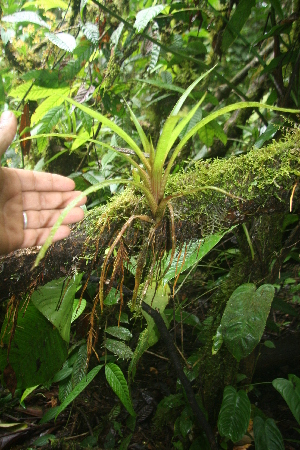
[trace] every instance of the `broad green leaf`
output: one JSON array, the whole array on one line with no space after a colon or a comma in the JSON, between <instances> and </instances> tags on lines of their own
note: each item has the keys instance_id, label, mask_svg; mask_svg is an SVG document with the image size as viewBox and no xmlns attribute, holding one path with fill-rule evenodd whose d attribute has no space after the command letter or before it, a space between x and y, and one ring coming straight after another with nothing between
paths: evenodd
<instances>
[{"instance_id":1,"label":"broad green leaf","mask_svg":"<svg viewBox=\"0 0 300 450\"><path fill-rule=\"evenodd\" d=\"M56 440L56 436L52 434L46 434L44 435L43 435L34 440L35 441L31 444L35 447L42 447L50 444L52 447L51 442L52 441Z\"/></svg>"},{"instance_id":2,"label":"broad green leaf","mask_svg":"<svg viewBox=\"0 0 300 450\"><path fill-rule=\"evenodd\" d=\"M124 26L124 23L120 23L116 30L112 33L110 40L111 45L113 45L117 46L119 42L120 37L121 37Z\"/></svg>"},{"instance_id":3,"label":"broad green leaf","mask_svg":"<svg viewBox=\"0 0 300 450\"><path fill-rule=\"evenodd\" d=\"M222 127L218 123L217 121L212 121L210 124L211 127L213 128L215 136L225 145L226 145L227 141L227 136L225 132L224 132Z\"/></svg>"},{"instance_id":4,"label":"broad green leaf","mask_svg":"<svg viewBox=\"0 0 300 450\"><path fill-rule=\"evenodd\" d=\"M131 359L133 353L132 351L124 342L111 339L106 339L104 344L107 350L111 352L119 358L126 359Z\"/></svg>"},{"instance_id":5,"label":"broad green leaf","mask_svg":"<svg viewBox=\"0 0 300 450\"><path fill-rule=\"evenodd\" d=\"M282 396L288 405L292 413L299 424L300 424L300 378L293 374L289 374L288 380L281 378L274 379L272 383L274 387Z\"/></svg>"},{"instance_id":6,"label":"broad green leaf","mask_svg":"<svg viewBox=\"0 0 300 450\"><path fill-rule=\"evenodd\" d=\"M183 437L184 437L185 439L192 429L194 421L192 419L189 411L186 407L182 412L180 416L180 421L179 425L180 431Z\"/></svg>"},{"instance_id":7,"label":"broad green leaf","mask_svg":"<svg viewBox=\"0 0 300 450\"><path fill-rule=\"evenodd\" d=\"M64 365L64 366L61 370L56 373L52 380L52 383L59 382L67 378L72 374L73 370L73 368L66 365Z\"/></svg>"},{"instance_id":8,"label":"broad green leaf","mask_svg":"<svg viewBox=\"0 0 300 450\"><path fill-rule=\"evenodd\" d=\"M73 365L73 371L71 380L72 384L72 387L74 387L85 377L87 370L87 345L85 342L84 344L80 346L78 350L76 359Z\"/></svg>"},{"instance_id":9,"label":"broad green leaf","mask_svg":"<svg viewBox=\"0 0 300 450\"><path fill-rule=\"evenodd\" d=\"M88 131L89 134L91 134L91 132L93 125L93 120L89 115L84 112L80 110L78 110L78 116L79 120L81 120L84 127L86 131ZM114 154L115 156L115 153Z\"/></svg>"},{"instance_id":10,"label":"broad green leaf","mask_svg":"<svg viewBox=\"0 0 300 450\"><path fill-rule=\"evenodd\" d=\"M105 330L105 332L111 335L120 339L126 340L130 340L132 338L132 334L131 333L127 328L119 326L110 326L112 327L107 327Z\"/></svg>"},{"instance_id":11,"label":"broad green leaf","mask_svg":"<svg viewBox=\"0 0 300 450\"><path fill-rule=\"evenodd\" d=\"M259 137L254 144L254 148L255 146L258 150L259 149L263 146L266 141L272 139L278 130L279 127L271 123L271 124L268 125L266 129Z\"/></svg>"},{"instance_id":12,"label":"broad green leaf","mask_svg":"<svg viewBox=\"0 0 300 450\"><path fill-rule=\"evenodd\" d=\"M166 5L157 5L145 9L138 12L136 16L136 19L134 24L134 28L136 28L137 32L140 32L144 30L150 21L156 17L159 14L166 8Z\"/></svg>"},{"instance_id":13,"label":"broad green leaf","mask_svg":"<svg viewBox=\"0 0 300 450\"><path fill-rule=\"evenodd\" d=\"M36 109L31 118L31 126L33 126L41 120L45 121L49 121L49 132L50 132L55 124L54 121L56 117L57 120L56 124L57 124L61 114L63 113L62 109L60 114L60 109L54 110L54 109L59 107L65 101L63 96L69 94L69 88L63 88L61 89L53 90L54 92L45 99ZM53 112L50 112L53 107ZM50 130L50 125L52 125L52 127Z\"/></svg>"},{"instance_id":14,"label":"broad green leaf","mask_svg":"<svg viewBox=\"0 0 300 450\"><path fill-rule=\"evenodd\" d=\"M158 310L163 317L163 313L169 301L170 292L170 288L167 283L163 286L162 282L158 285L154 281L148 288L145 296L143 300L154 309ZM155 327L155 323L153 319L149 314L142 310L142 313L146 319L149 331L150 331Z\"/></svg>"},{"instance_id":15,"label":"broad green leaf","mask_svg":"<svg viewBox=\"0 0 300 450\"><path fill-rule=\"evenodd\" d=\"M21 12L17 12L13 14L2 17L1 21L5 22L16 23L20 23L27 22L36 24L49 29L51 28L45 21L41 19L37 13L30 11L25 11Z\"/></svg>"},{"instance_id":16,"label":"broad green leaf","mask_svg":"<svg viewBox=\"0 0 300 450\"><path fill-rule=\"evenodd\" d=\"M198 262L206 255L210 252L212 248L216 246L223 236L232 230L232 228L224 232L215 234L203 239L192 241L188 244L182 248L176 249L172 263L168 271L163 278L163 282L164 284L174 278L181 273L195 265ZM163 266L167 267L170 261L171 253L170 253L165 262Z\"/></svg>"},{"instance_id":17,"label":"broad green leaf","mask_svg":"<svg viewBox=\"0 0 300 450\"><path fill-rule=\"evenodd\" d=\"M82 24L82 30L87 39L93 43L95 46L98 42L100 37L99 34L99 30L98 26L90 22L86 22L83 26Z\"/></svg>"},{"instance_id":18,"label":"broad green leaf","mask_svg":"<svg viewBox=\"0 0 300 450\"><path fill-rule=\"evenodd\" d=\"M284 18L283 12L281 6L281 1L279 0L270 0L272 6L275 10L276 13L281 20Z\"/></svg>"},{"instance_id":19,"label":"broad green leaf","mask_svg":"<svg viewBox=\"0 0 300 450\"><path fill-rule=\"evenodd\" d=\"M34 86L31 88L33 82L30 81L11 89L8 94L9 96L18 99L23 99L26 93L28 92L26 98L29 100L36 100L45 98L54 95L61 97L68 94L70 92L70 88L62 88L54 89L46 87L38 86ZM55 106L57 105L52 105Z\"/></svg>"},{"instance_id":20,"label":"broad green leaf","mask_svg":"<svg viewBox=\"0 0 300 450\"><path fill-rule=\"evenodd\" d=\"M86 306L86 301L85 299L81 299L80 305L79 303L79 299L75 299L73 303L73 309L72 313L71 322L72 323L82 314Z\"/></svg>"},{"instance_id":21,"label":"broad green leaf","mask_svg":"<svg viewBox=\"0 0 300 450\"><path fill-rule=\"evenodd\" d=\"M21 78L25 81L34 81L35 86L39 86L48 88L58 88L60 71L56 70L57 69L52 70L48 69L34 69L24 73Z\"/></svg>"},{"instance_id":22,"label":"broad green leaf","mask_svg":"<svg viewBox=\"0 0 300 450\"><path fill-rule=\"evenodd\" d=\"M30 301L26 309L26 302L24 302L19 311L15 333L12 340L9 358L7 356L7 348L10 338L10 330L12 326L12 321L8 325L6 318L2 327L1 336L3 339L4 346L0 348L0 369L2 373L9 362L16 376L17 382L17 387L23 389L44 383L53 377L56 372L60 369L67 357L67 346L57 330L53 326L38 310ZM2 336L6 328L6 334Z\"/></svg>"},{"instance_id":23,"label":"broad green leaf","mask_svg":"<svg viewBox=\"0 0 300 450\"><path fill-rule=\"evenodd\" d=\"M234 442L238 441L243 437L247 430L249 424L251 409L251 405L249 400L245 391L241 390L237 392L235 388L231 386L226 386L224 390L222 403L218 419L218 428L220 435L230 439Z\"/></svg>"},{"instance_id":24,"label":"broad green leaf","mask_svg":"<svg viewBox=\"0 0 300 450\"><path fill-rule=\"evenodd\" d=\"M251 12L251 8L255 6L255 0L240 0L224 31L222 42L222 51L225 53L235 40L238 34L239 34L247 20Z\"/></svg>"},{"instance_id":25,"label":"broad green leaf","mask_svg":"<svg viewBox=\"0 0 300 450\"><path fill-rule=\"evenodd\" d=\"M99 365L95 367L77 384L77 385L62 403L60 406L55 408L55 412L53 416L51 418L55 417L55 418L78 396L91 382L98 373L103 366L104 365ZM40 422L40 423L44 423L49 420L49 414L47 418L46 414L45 414Z\"/></svg>"},{"instance_id":26,"label":"broad green leaf","mask_svg":"<svg viewBox=\"0 0 300 450\"><path fill-rule=\"evenodd\" d=\"M23 9L24 8L33 6L38 7L46 11L53 9L59 8L65 11L68 7L68 3L63 1L64 0L34 0L36 1L31 1L27 2L23 5Z\"/></svg>"},{"instance_id":27,"label":"broad green leaf","mask_svg":"<svg viewBox=\"0 0 300 450\"><path fill-rule=\"evenodd\" d=\"M131 415L135 417L136 415L133 408L131 400L127 383L123 374L120 368L116 364L112 363L105 364L105 373L106 379L108 383L114 392L118 397L124 406Z\"/></svg>"},{"instance_id":28,"label":"broad green leaf","mask_svg":"<svg viewBox=\"0 0 300 450\"><path fill-rule=\"evenodd\" d=\"M200 139L206 147L211 147L214 141L215 132L211 124L207 124L198 131L198 135Z\"/></svg>"},{"instance_id":29,"label":"broad green leaf","mask_svg":"<svg viewBox=\"0 0 300 450\"><path fill-rule=\"evenodd\" d=\"M261 416L256 416L253 422L253 426L255 446L255 450L284 450L285 448L282 436L274 420L270 418L264 420Z\"/></svg>"},{"instance_id":30,"label":"broad green leaf","mask_svg":"<svg viewBox=\"0 0 300 450\"><path fill-rule=\"evenodd\" d=\"M76 42L75 38L71 34L62 32L57 34L51 33L45 33L45 35L53 44L57 46L61 49L68 52L73 52L76 46Z\"/></svg>"},{"instance_id":31,"label":"broad green leaf","mask_svg":"<svg viewBox=\"0 0 300 450\"><path fill-rule=\"evenodd\" d=\"M64 109L63 105L59 105L61 106L56 106L48 110L44 116L43 117L42 121L38 124L37 129L36 129L31 130L31 135L34 136L35 132L35 130L39 133L47 133L52 131L54 127L58 124L60 119L63 115L64 113ZM47 142L48 142L48 138L45 138Z\"/></svg>"},{"instance_id":32,"label":"broad green leaf","mask_svg":"<svg viewBox=\"0 0 300 450\"><path fill-rule=\"evenodd\" d=\"M67 342L69 342L70 336L70 328L73 311L73 305L74 299L77 289L81 282L82 274L78 274L71 279L60 278L59 280L54 280L41 287L32 294L31 301L35 306L57 329L63 339Z\"/></svg>"},{"instance_id":33,"label":"broad green leaf","mask_svg":"<svg viewBox=\"0 0 300 450\"><path fill-rule=\"evenodd\" d=\"M224 342L227 348L238 361L250 354L259 342L263 334L275 291L274 287L268 284L260 286L257 290L254 284L249 284L240 285L233 293L227 303L221 322L221 330Z\"/></svg>"},{"instance_id":34,"label":"broad green leaf","mask_svg":"<svg viewBox=\"0 0 300 450\"><path fill-rule=\"evenodd\" d=\"M90 137L90 133L89 132L82 129L80 133L78 133L77 137L73 142L71 148L72 151L82 146L86 143L87 143Z\"/></svg>"},{"instance_id":35,"label":"broad green leaf","mask_svg":"<svg viewBox=\"0 0 300 450\"><path fill-rule=\"evenodd\" d=\"M39 423L40 424L46 423L55 418L57 410L58 410L59 406L57 406L52 408L51 408L46 412L42 418Z\"/></svg>"},{"instance_id":36,"label":"broad green leaf","mask_svg":"<svg viewBox=\"0 0 300 450\"><path fill-rule=\"evenodd\" d=\"M140 333L137 345L131 359L128 370L128 376L129 380L130 378L134 379L136 373L136 369L138 362L145 351L150 347L149 340L149 329L147 328Z\"/></svg>"},{"instance_id":37,"label":"broad green leaf","mask_svg":"<svg viewBox=\"0 0 300 450\"><path fill-rule=\"evenodd\" d=\"M30 388L25 389L20 400L20 404L21 403L25 400L27 396L31 394L39 385L35 385L37 386L28 387Z\"/></svg>"},{"instance_id":38,"label":"broad green leaf","mask_svg":"<svg viewBox=\"0 0 300 450\"><path fill-rule=\"evenodd\" d=\"M221 347L223 343L223 336L221 331L221 327L220 325L217 329L215 336L213 336L213 341L212 354L214 355L218 352Z\"/></svg>"}]
</instances>

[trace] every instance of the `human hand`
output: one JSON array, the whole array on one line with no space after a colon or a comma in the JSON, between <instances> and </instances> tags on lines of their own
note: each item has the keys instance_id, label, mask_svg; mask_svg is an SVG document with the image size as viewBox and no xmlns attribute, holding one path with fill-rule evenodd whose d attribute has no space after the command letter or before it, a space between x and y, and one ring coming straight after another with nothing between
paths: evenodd
<instances>
[{"instance_id":1,"label":"human hand","mask_svg":"<svg viewBox=\"0 0 300 450\"><path fill-rule=\"evenodd\" d=\"M0 167L0 254L6 254L17 249L40 245L44 243L48 236L52 227L65 207L81 193L77 191L73 191L75 184L73 180L59 175L33 171ZM0 158L11 143L16 133L17 127L17 120L12 112L5 111L0 118ZM52 242L68 237L70 231L67 225L83 220L84 213L80 206L86 202L86 198L79 201L77 206L70 211L57 231ZM28 222L25 227L26 217Z\"/></svg>"}]
</instances>

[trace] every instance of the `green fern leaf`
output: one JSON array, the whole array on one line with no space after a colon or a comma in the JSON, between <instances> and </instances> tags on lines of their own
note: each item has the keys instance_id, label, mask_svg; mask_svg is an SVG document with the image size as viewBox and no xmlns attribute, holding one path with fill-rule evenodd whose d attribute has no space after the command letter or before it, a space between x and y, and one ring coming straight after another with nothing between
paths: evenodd
<instances>
[{"instance_id":1,"label":"green fern leaf","mask_svg":"<svg viewBox=\"0 0 300 450\"><path fill-rule=\"evenodd\" d=\"M124 376L120 368L116 364L112 363L108 363L105 367L105 374L107 381L112 389L118 397L124 406L131 415L135 417L136 415L134 411L129 392L128 386Z\"/></svg>"}]
</instances>

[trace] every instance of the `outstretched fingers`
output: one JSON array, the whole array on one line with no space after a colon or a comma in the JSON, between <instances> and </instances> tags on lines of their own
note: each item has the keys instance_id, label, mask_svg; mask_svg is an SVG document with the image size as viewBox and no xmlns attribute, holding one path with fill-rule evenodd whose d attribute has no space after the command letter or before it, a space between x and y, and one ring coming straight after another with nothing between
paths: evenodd
<instances>
[{"instance_id":1,"label":"outstretched fingers","mask_svg":"<svg viewBox=\"0 0 300 450\"><path fill-rule=\"evenodd\" d=\"M69 203L77 197L79 197L78 201L77 206L81 206L86 203L86 197L80 198L82 193L79 191L57 192L39 192L32 191L28 192L22 192L23 204L23 210L26 211L32 210L35 211L50 210L61 209L65 208Z\"/></svg>"},{"instance_id":2,"label":"outstretched fingers","mask_svg":"<svg viewBox=\"0 0 300 450\"><path fill-rule=\"evenodd\" d=\"M49 192L72 191L75 187L74 181L69 178L60 175L43 172L31 171L32 170L15 169L21 183L22 189L23 192L28 191Z\"/></svg>"},{"instance_id":3,"label":"outstretched fingers","mask_svg":"<svg viewBox=\"0 0 300 450\"><path fill-rule=\"evenodd\" d=\"M29 210L25 211L27 218L26 229L31 229L48 228L53 226L56 222L60 215L63 211L63 209L59 210L41 210L43 211ZM64 225L76 223L84 218L84 211L79 207L75 207L70 211L64 219L62 223Z\"/></svg>"},{"instance_id":4,"label":"outstretched fingers","mask_svg":"<svg viewBox=\"0 0 300 450\"><path fill-rule=\"evenodd\" d=\"M44 244L50 233L51 227L50 228L28 229L24 230L24 239L21 248L26 248L36 246L40 246ZM59 227L54 237L52 243L65 238L69 236L70 232L70 228L65 225Z\"/></svg>"}]
</instances>

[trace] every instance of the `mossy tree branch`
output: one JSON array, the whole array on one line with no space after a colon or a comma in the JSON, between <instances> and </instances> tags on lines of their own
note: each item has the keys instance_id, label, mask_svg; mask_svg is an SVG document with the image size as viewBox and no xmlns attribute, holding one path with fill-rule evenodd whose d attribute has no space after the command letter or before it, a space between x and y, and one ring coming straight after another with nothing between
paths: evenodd
<instances>
[{"instance_id":1,"label":"mossy tree branch","mask_svg":"<svg viewBox=\"0 0 300 450\"><path fill-rule=\"evenodd\" d=\"M242 223L250 218L265 214L269 215L282 212L289 212L292 192L300 176L300 130L295 130L280 143L274 143L267 147L259 150L253 150L245 155L224 160L204 161L196 163L191 171L170 176L165 195L195 190L192 194L173 199L172 204L174 211L176 240L178 244L185 242L227 229L233 225ZM93 263L95 268L102 264L105 249L110 245L114 237L131 215L150 214L144 198L139 193L127 188L122 194L115 196L107 206L92 210L80 225L75 228L69 238L52 246L37 269L30 270L37 254L37 249L20 250L0 259L1 275L1 297L6 298L13 293L17 294L28 291L32 287L66 275L75 265L78 271L87 272ZM137 222L129 228L124 237L127 246L132 254L137 253L143 240L148 236L150 224ZM165 242L170 240L169 221L166 215L156 230L157 237ZM242 198L243 202L212 190L208 190L195 192L196 188L209 185L215 186ZM293 194L293 211L298 212L300 199L298 185Z\"/></svg>"}]
</instances>

